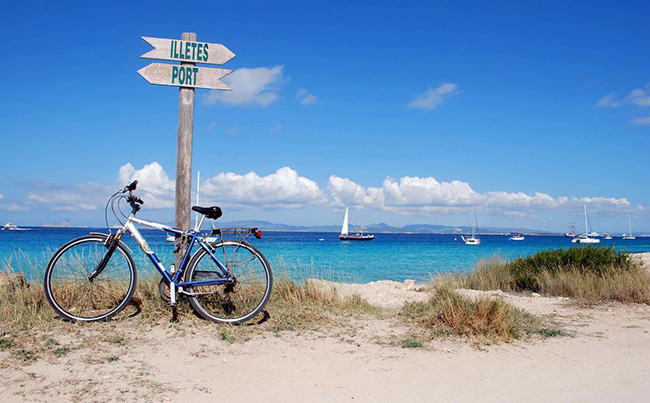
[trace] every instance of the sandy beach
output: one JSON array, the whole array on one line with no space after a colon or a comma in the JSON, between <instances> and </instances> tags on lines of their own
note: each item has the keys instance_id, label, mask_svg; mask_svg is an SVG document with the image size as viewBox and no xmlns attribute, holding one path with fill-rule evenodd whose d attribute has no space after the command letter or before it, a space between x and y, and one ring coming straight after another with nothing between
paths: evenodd
<instances>
[{"instance_id":1,"label":"sandy beach","mask_svg":"<svg viewBox=\"0 0 650 403\"><path fill-rule=\"evenodd\" d=\"M647 401L650 390L650 307L646 305L608 303L595 306L582 306L566 298L463 290L466 295L487 295L505 300L532 313L546 317L566 332L562 337L537 338L493 345L479 345L456 339L435 339L420 348L404 348L398 343L408 331L406 326L393 320L346 319L345 326L301 332L260 332L242 340L230 340L223 327L212 324L191 325L162 323L151 327L135 326L129 319L83 326L59 339L57 343L74 345L75 334L96 342L75 348L60 357L53 356L22 363L5 350L0 350L0 395L3 402L133 401L154 402L217 401L260 402L312 401L317 402L355 401L359 402L470 401L559 401L636 402ZM413 284L383 281L363 285L349 284L339 285L341 294L358 294L373 304L394 310L405 301L423 300L428 295ZM647 266L650 261L650 254L640 254ZM271 319L260 326L272 326L273 315ZM324 282L323 287L336 286Z\"/></svg>"}]
</instances>

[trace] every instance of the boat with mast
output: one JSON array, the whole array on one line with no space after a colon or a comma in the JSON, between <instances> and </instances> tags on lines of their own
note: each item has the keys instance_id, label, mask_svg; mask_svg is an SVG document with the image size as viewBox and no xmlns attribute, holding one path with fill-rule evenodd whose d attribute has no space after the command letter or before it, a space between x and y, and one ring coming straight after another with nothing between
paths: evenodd
<instances>
[{"instance_id":1,"label":"boat with mast","mask_svg":"<svg viewBox=\"0 0 650 403\"><path fill-rule=\"evenodd\" d=\"M479 245L481 241L479 237L478 239L476 236L479 232L476 213L474 206L473 208L473 212L475 220L475 222L473 226L472 227L472 233L470 237L466 237L462 235L461 234L461 238L465 244L466 245Z\"/></svg>"},{"instance_id":2,"label":"boat with mast","mask_svg":"<svg viewBox=\"0 0 650 403\"><path fill-rule=\"evenodd\" d=\"M611 226L611 223L609 226L609 232L605 234L604 235L604 239L607 240L612 240L613 238Z\"/></svg>"},{"instance_id":3,"label":"boat with mast","mask_svg":"<svg viewBox=\"0 0 650 403\"><path fill-rule=\"evenodd\" d=\"M349 209L347 206L346 209L339 239L343 241L368 241L372 240L376 237L371 234L363 234L363 217L361 227L359 233L349 233ZM363 216L363 209L362 214Z\"/></svg>"},{"instance_id":4,"label":"boat with mast","mask_svg":"<svg viewBox=\"0 0 650 403\"><path fill-rule=\"evenodd\" d=\"M521 232L514 232L510 234L509 240L514 241L522 241L526 238L525 237Z\"/></svg>"},{"instance_id":5,"label":"boat with mast","mask_svg":"<svg viewBox=\"0 0 650 403\"><path fill-rule=\"evenodd\" d=\"M518 231L516 232L511 232L510 235L509 240L514 241L523 241L525 238L522 232L521 233L521 228L518 221Z\"/></svg>"},{"instance_id":6,"label":"boat with mast","mask_svg":"<svg viewBox=\"0 0 650 403\"><path fill-rule=\"evenodd\" d=\"M577 236L577 234L575 229L575 225L576 224L572 223L567 226L567 231L564 236L567 237L573 238Z\"/></svg>"},{"instance_id":7,"label":"boat with mast","mask_svg":"<svg viewBox=\"0 0 650 403\"><path fill-rule=\"evenodd\" d=\"M590 227L587 213L586 204L584 205L585 227L585 233L577 236L572 239L572 243L587 243L591 244L600 243L600 239L589 236L595 233L590 230Z\"/></svg>"},{"instance_id":8,"label":"boat with mast","mask_svg":"<svg viewBox=\"0 0 650 403\"><path fill-rule=\"evenodd\" d=\"M634 240L637 238L632 234L631 225L631 218L629 213L628 216L628 220L629 230L627 234L623 234L622 239L627 240Z\"/></svg>"}]
</instances>

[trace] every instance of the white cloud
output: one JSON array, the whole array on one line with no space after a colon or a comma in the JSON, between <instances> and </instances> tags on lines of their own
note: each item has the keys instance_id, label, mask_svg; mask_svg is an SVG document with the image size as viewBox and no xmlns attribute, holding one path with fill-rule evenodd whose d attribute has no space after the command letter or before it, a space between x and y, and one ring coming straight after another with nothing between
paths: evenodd
<instances>
[{"instance_id":1,"label":"white cloud","mask_svg":"<svg viewBox=\"0 0 650 403\"><path fill-rule=\"evenodd\" d=\"M0 199L3 199L4 197L1 193L0 195Z\"/></svg>"},{"instance_id":2,"label":"white cloud","mask_svg":"<svg viewBox=\"0 0 650 403\"><path fill-rule=\"evenodd\" d=\"M331 175L328 182L327 188L334 201L335 205L343 206L344 205L350 205L372 207L382 208L383 204L383 194L379 188L365 188L346 178L341 178L335 175Z\"/></svg>"},{"instance_id":3,"label":"white cloud","mask_svg":"<svg viewBox=\"0 0 650 403\"><path fill-rule=\"evenodd\" d=\"M218 174L201 184L201 194L207 197L213 197L215 203L235 206L243 208L253 207L260 208L298 208L312 205L325 204L328 200L315 181L299 176L296 171L288 167L279 168L275 173L265 176L260 176L254 172L250 172L244 175L239 175L231 172Z\"/></svg>"},{"instance_id":4,"label":"white cloud","mask_svg":"<svg viewBox=\"0 0 650 403\"><path fill-rule=\"evenodd\" d=\"M597 102L596 106L601 107L619 107L623 105L641 107L650 107L650 84L647 84L645 87L632 90L628 96L620 100L616 100L616 93L611 93L603 97ZM650 117L640 117L629 120L631 124L642 126L645 125L650 125Z\"/></svg>"},{"instance_id":5,"label":"white cloud","mask_svg":"<svg viewBox=\"0 0 650 403\"><path fill-rule=\"evenodd\" d=\"M36 188L29 193L26 199L30 205L40 205L48 207L52 210L57 211L92 210L100 209L106 203L110 190L104 185L90 183L85 185L73 184L49 184L40 183L32 185Z\"/></svg>"},{"instance_id":6,"label":"white cloud","mask_svg":"<svg viewBox=\"0 0 650 403\"><path fill-rule=\"evenodd\" d=\"M303 105L310 105L315 104L319 101L318 100L317 96L310 94L306 96L299 102Z\"/></svg>"},{"instance_id":7,"label":"white cloud","mask_svg":"<svg viewBox=\"0 0 650 403\"><path fill-rule=\"evenodd\" d=\"M500 192L486 192L486 198L485 205L489 207L500 208L535 209L540 209L547 210L556 208L563 203L566 199L556 199L544 193L536 192L534 196L528 195L521 192L516 193Z\"/></svg>"},{"instance_id":8,"label":"white cloud","mask_svg":"<svg viewBox=\"0 0 650 403\"><path fill-rule=\"evenodd\" d=\"M374 207L400 214L416 214L421 213L425 214L436 211L449 211L482 203L485 197L474 191L467 183L459 181L441 182L432 177L421 178L417 177L404 177L397 181L389 177L385 178L380 188L369 187L365 188L348 179L331 175L327 186L336 206L347 205Z\"/></svg>"},{"instance_id":9,"label":"white cloud","mask_svg":"<svg viewBox=\"0 0 650 403\"><path fill-rule=\"evenodd\" d=\"M617 93L613 92L607 95L606 95L599 100L596 104L596 106L601 107L618 107L622 105L621 101L618 101L614 98L616 98L616 94Z\"/></svg>"},{"instance_id":10,"label":"white cloud","mask_svg":"<svg viewBox=\"0 0 650 403\"><path fill-rule=\"evenodd\" d=\"M201 183L202 198L209 203L245 209L285 209L327 205L337 208L343 206L366 207L400 215L423 215L448 213L467 214L468 208L474 206L492 215L514 216L533 215L537 213L571 211L579 215L584 204L588 204L591 214L647 213L650 209L642 205L634 205L626 198L553 196L540 192L532 193L496 191L481 193L475 191L469 183L457 180L445 182L432 177L420 177L404 176L398 180L386 177L379 187L366 187L346 178L330 175L327 185L327 193L323 192L316 182L300 175L290 167L283 167L265 177L252 172L242 175L231 172L217 174ZM174 207L175 181L169 178L159 162L153 162L138 169L128 162L120 167L116 184L53 184L31 183L32 190L23 203L0 205L1 210L19 211L37 207L60 211L91 210L102 209L110 195L123 186L136 178L139 182L137 193L145 202L145 209L163 208L170 209Z\"/></svg>"},{"instance_id":11,"label":"white cloud","mask_svg":"<svg viewBox=\"0 0 650 403\"><path fill-rule=\"evenodd\" d=\"M203 98L203 102L209 105L219 103L234 106L257 106L266 107L278 99L281 85L287 81L283 74L283 66L279 65L274 67L244 68L238 69L224 78L223 81L232 88L232 91L211 91Z\"/></svg>"},{"instance_id":12,"label":"white cloud","mask_svg":"<svg viewBox=\"0 0 650 403\"><path fill-rule=\"evenodd\" d=\"M173 208L175 205L175 181L170 179L161 165L157 162L153 162L136 171L132 164L128 163L119 168L118 180L122 187L134 180L138 180L138 189L140 196L145 202L148 208Z\"/></svg>"},{"instance_id":13,"label":"white cloud","mask_svg":"<svg viewBox=\"0 0 650 403\"><path fill-rule=\"evenodd\" d=\"M300 104L305 105L309 105L316 104L318 101L318 97L312 94L310 94L306 88L300 88L296 93L295 98L300 100Z\"/></svg>"},{"instance_id":14,"label":"white cloud","mask_svg":"<svg viewBox=\"0 0 650 403\"><path fill-rule=\"evenodd\" d=\"M22 205L15 204L11 204L5 208L9 211L27 211L28 209L26 206Z\"/></svg>"},{"instance_id":15,"label":"white cloud","mask_svg":"<svg viewBox=\"0 0 650 403\"><path fill-rule=\"evenodd\" d=\"M650 87L650 83L643 88L636 89L631 92L626 99L626 103L627 102L634 105L643 106L650 106L650 95L649 91Z\"/></svg>"},{"instance_id":16,"label":"white cloud","mask_svg":"<svg viewBox=\"0 0 650 403\"><path fill-rule=\"evenodd\" d=\"M419 95L406 105L409 107L430 110L434 109L443 104L449 99L459 94L456 83L445 83L436 88L428 88L423 94Z\"/></svg>"},{"instance_id":17,"label":"white cloud","mask_svg":"<svg viewBox=\"0 0 650 403\"><path fill-rule=\"evenodd\" d=\"M109 184L98 184L94 183L82 184L56 184L40 183L32 184L33 189L26 198L29 207L45 207L55 211L98 210L103 208L111 195L119 189L134 180L138 180L138 188L137 193L145 202L147 208L173 208L175 204L174 196L175 192L175 182L168 177L160 164L154 162L137 170L129 162L119 168L117 183Z\"/></svg>"},{"instance_id":18,"label":"white cloud","mask_svg":"<svg viewBox=\"0 0 650 403\"><path fill-rule=\"evenodd\" d=\"M650 125L650 117L644 117L640 118L636 118L631 120L630 123L640 126L646 125Z\"/></svg>"},{"instance_id":19,"label":"white cloud","mask_svg":"<svg viewBox=\"0 0 650 403\"><path fill-rule=\"evenodd\" d=\"M555 198L547 194L539 192L530 195L520 192L512 193L500 191L487 192L483 194L474 191L468 183L460 181L441 182L432 177L403 177L398 181L388 177L383 182L381 187L364 187L348 179L332 175L329 179L327 188L333 200L333 205L337 207L345 205L371 207L401 215L427 215L431 213L465 213L469 207L476 206L495 214L520 216L524 213L532 213L544 211L580 210L585 203L602 213L607 212L626 212L643 210L644 206L634 206L625 198L587 197L580 198L560 196Z\"/></svg>"},{"instance_id":20,"label":"white cloud","mask_svg":"<svg viewBox=\"0 0 650 403\"><path fill-rule=\"evenodd\" d=\"M470 206L479 203L483 200L482 196L474 191L466 182L457 181L447 182L438 182L435 178L431 177L422 178L416 177L403 177L397 182L390 178L386 178L383 183L383 189L386 196L386 204L394 206L406 206L410 207L427 206L449 207Z\"/></svg>"}]
</instances>

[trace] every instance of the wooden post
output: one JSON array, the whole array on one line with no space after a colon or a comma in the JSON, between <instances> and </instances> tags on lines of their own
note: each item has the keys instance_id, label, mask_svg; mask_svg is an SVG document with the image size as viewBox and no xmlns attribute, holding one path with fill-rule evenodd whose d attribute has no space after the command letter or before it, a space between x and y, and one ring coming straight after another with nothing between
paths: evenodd
<instances>
[{"instance_id":1,"label":"wooden post","mask_svg":"<svg viewBox=\"0 0 650 403\"><path fill-rule=\"evenodd\" d=\"M192 167L193 129L194 100L195 96L194 88L185 87L181 87L179 91L179 119L177 145L176 201L175 224L176 228L189 231L191 223L191 189ZM186 240L176 238L176 247L177 251L175 256L176 268L179 269L182 258L188 246ZM196 33L185 32L182 35L182 41L195 42L197 38ZM195 63L189 63L183 62L182 65L187 66L195 66Z\"/></svg>"}]
</instances>

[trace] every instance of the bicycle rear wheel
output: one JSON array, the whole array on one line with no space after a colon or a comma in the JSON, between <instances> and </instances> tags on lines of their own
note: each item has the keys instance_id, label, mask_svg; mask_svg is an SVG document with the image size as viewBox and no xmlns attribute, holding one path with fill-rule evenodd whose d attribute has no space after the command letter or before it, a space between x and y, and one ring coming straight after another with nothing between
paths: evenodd
<instances>
[{"instance_id":1,"label":"bicycle rear wheel","mask_svg":"<svg viewBox=\"0 0 650 403\"><path fill-rule=\"evenodd\" d=\"M244 322L252 318L262 310L270 297L272 289L272 274L270 266L266 258L255 248L246 242L226 240L213 245L214 249L214 255L234 276L234 282L218 285L211 285L186 287L190 304L197 313L204 318L213 322L237 324ZM189 268L185 275L185 282L199 281L224 277L222 272L213 259L205 250L201 248L193 258Z\"/></svg>"},{"instance_id":2,"label":"bicycle rear wheel","mask_svg":"<svg viewBox=\"0 0 650 403\"><path fill-rule=\"evenodd\" d=\"M129 302L134 292L137 280L137 275L134 262L124 244L118 243L102 272L96 277L91 280L87 277L93 272L109 250L103 243L106 237L99 235L89 235L72 240L59 249L50 260L46 269L44 280L44 289L46 298L55 312L65 319L71 321L97 321L108 320L122 310Z\"/></svg>"}]
</instances>

